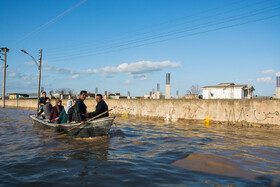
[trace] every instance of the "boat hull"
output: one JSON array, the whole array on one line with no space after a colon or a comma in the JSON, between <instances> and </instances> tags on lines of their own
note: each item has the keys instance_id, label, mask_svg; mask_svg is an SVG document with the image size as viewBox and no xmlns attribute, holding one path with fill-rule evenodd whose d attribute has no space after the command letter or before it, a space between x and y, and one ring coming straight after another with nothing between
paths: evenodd
<instances>
[{"instance_id":1,"label":"boat hull","mask_svg":"<svg viewBox=\"0 0 280 187\"><path fill-rule=\"evenodd\" d=\"M115 118L115 116L111 116L113 117L106 117L97 119L80 126L65 134L69 135L81 137L90 137L103 136L108 135L108 134L113 123ZM40 118L35 118L34 114L30 116L34 123L34 125L44 128L48 129L52 129L56 131L57 132L63 132L68 130L80 124L80 123L61 124L49 123L48 120Z\"/></svg>"}]
</instances>

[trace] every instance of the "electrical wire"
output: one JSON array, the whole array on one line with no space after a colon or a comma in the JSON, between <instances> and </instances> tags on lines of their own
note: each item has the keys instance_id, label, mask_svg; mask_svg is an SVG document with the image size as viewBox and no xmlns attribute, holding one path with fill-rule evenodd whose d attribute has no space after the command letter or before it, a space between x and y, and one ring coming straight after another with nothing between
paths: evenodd
<instances>
[{"instance_id":1,"label":"electrical wire","mask_svg":"<svg viewBox=\"0 0 280 187\"><path fill-rule=\"evenodd\" d=\"M81 5L85 3L88 0L82 0L82 1L75 5L69 9L65 11L59 15L49 21L41 26L32 31L23 37L19 39L16 41L17 43L22 41L24 40L28 40L31 36L32 38L32 34L38 33L45 29L52 24L63 17L68 14L72 11L77 8Z\"/></svg>"},{"instance_id":2,"label":"electrical wire","mask_svg":"<svg viewBox=\"0 0 280 187\"><path fill-rule=\"evenodd\" d=\"M225 23L234 21L261 14L266 13L270 11L279 9L279 7L275 7L275 8L257 13L252 14L241 17L240 18L240 14L238 18L231 17L231 20L213 23L206 23L209 25L206 25L182 31L178 31L175 33L170 33L163 35L153 36L153 38L149 38L149 40L173 35L176 34L188 32L192 30L202 29L205 28ZM119 50L111 50L103 49L103 52L102 50L94 53L88 54L88 52L87 52L83 54L71 55L72 56L67 55L67 57L72 58L76 58L86 56L90 56L100 54L104 54L108 52L117 51ZM146 40L136 41L133 42L128 44L133 44L138 42L144 42L148 41L147 38ZM121 45L109 48L109 49L114 48L118 48L123 46L126 44L121 44ZM136 47L142 46L148 44L138 44L140 45L136 45ZM57 58L49 58L55 60L59 60L59 57L55 57ZM126 47L125 49L134 48L134 46L130 47ZM148 43L149 44L153 43L153 44L158 42L157 41ZM59 56L64 59L65 59L66 56ZM196 35L196 33L192 33L191 35ZM170 39L166 40L163 41L165 41L172 40ZM158 41L161 42L162 40ZM204 32L204 31L202 32L203 34ZM200 33L202 33L201 32L197 32ZM228 19L230 18L225 18ZM267 9L266 7L265 9ZM263 8L262 10L264 10ZM259 11L258 9L257 11ZM249 21L248 23L250 23ZM175 38L177 38L176 36Z\"/></svg>"},{"instance_id":3,"label":"electrical wire","mask_svg":"<svg viewBox=\"0 0 280 187\"><path fill-rule=\"evenodd\" d=\"M133 46L125 48L114 50L97 53L94 53L86 56L86 57L93 56L99 55L106 54L113 52L117 52L129 49L140 47L153 44L160 43L172 40L183 38L191 36L199 35L200 34L204 34L210 32L216 31L228 28L239 26L247 24L261 21L273 18L280 16L280 14L276 14L278 15L275 15L264 18L253 20L242 23L235 24L218 28L212 29L211 29L204 31L199 32L190 34L177 37L175 37L167 39L157 41L143 44ZM85 57L84 55L80 56L75 56L75 58ZM73 58L72 56L71 58Z\"/></svg>"},{"instance_id":4,"label":"electrical wire","mask_svg":"<svg viewBox=\"0 0 280 187\"><path fill-rule=\"evenodd\" d=\"M173 23L173 25L176 21L184 19L193 17L198 15L199 16L200 16L211 11L220 9L233 6L242 2L246 2L243 0L242 0L235 2L231 3L221 6L213 8L203 11L198 12L194 14L177 18L173 19L167 21L152 25L152 28L154 28L160 26L165 25L169 23ZM154 31L158 31L158 29L154 29L151 31L145 31L144 33L140 33L138 34L136 33L145 30L147 30L152 29L149 27L144 27L128 33L125 33L123 37L120 36L120 34L118 34L118 38L114 40L110 40L106 43L110 43L111 44L113 42L122 40L129 37L128 35L130 34L134 36L137 35L141 35L150 33ZM69 48L75 50L78 48L86 48L90 46L92 46L92 42L87 42L90 44L82 46L79 46L75 45ZM260 3L267 2L267 0L266 0L259 2L245 6L247 7L256 5ZM62 48L58 48L54 47L49 50L50 51L56 51ZM101 43L104 44L104 40L108 40L108 37L104 38L99 40L103 42ZM171 25L167 26L164 27L175 27ZM99 42L97 41L95 41L95 44ZM244 7L242 7L238 9L242 9ZM64 47L63 49L67 49L67 46L66 48ZM185 24L186 22L182 23Z\"/></svg>"}]
</instances>

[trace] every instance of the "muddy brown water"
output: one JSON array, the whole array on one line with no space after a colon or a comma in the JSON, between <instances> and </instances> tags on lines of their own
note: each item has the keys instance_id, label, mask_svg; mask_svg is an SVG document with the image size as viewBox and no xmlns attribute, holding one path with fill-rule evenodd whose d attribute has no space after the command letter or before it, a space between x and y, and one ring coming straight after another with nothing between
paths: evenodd
<instances>
[{"instance_id":1,"label":"muddy brown water","mask_svg":"<svg viewBox=\"0 0 280 187\"><path fill-rule=\"evenodd\" d=\"M280 186L280 129L248 128L239 128L210 124L208 129L203 123L171 122L158 121L119 117L115 120L118 127L112 126L109 136L90 138L78 138L66 136L60 136L52 130L44 130L34 126L27 115L35 111L7 108L0 108L0 186L75 186L79 185L84 186L222 186L226 187L241 186Z\"/></svg>"}]
</instances>

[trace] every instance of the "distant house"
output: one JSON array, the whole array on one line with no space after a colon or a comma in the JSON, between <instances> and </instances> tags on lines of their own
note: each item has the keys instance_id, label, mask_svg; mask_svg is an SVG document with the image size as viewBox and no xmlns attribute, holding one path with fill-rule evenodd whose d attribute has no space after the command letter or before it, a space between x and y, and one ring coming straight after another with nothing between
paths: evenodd
<instances>
[{"instance_id":1,"label":"distant house","mask_svg":"<svg viewBox=\"0 0 280 187\"><path fill-rule=\"evenodd\" d=\"M95 93L88 92L87 94L87 98L95 98L97 94Z\"/></svg>"},{"instance_id":2,"label":"distant house","mask_svg":"<svg viewBox=\"0 0 280 187\"><path fill-rule=\"evenodd\" d=\"M28 94L16 93L8 93L9 97L9 99L16 99L27 98L30 96Z\"/></svg>"},{"instance_id":3,"label":"distant house","mask_svg":"<svg viewBox=\"0 0 280 187\"><path fill-rule=\"evenodd\" d=\"M72 95L68 94L54 93L56 94L52 94L51 98L60 99L71 99Z\"/></svg>"},{"instance_id":4,"label":"distant house","mask_svg":"<svg viewBox=\"0 0 280 187\"><path fill-rule=\"evenodd\" d=\"M150 95L144 95L144 99L162 99L165 97L158 91L153 93L151 91Z\"/></svg>"},{"instance_id":5,"label":"distant house","mask_svg":"<svg viewBox=\"0 0 280 187\"><path fill-rule=\"evenodd\" d=\"M215 86L206 86L201 88L202 90L203 99L248 99L252 98L252 93L255 89L254 90L253 86L241 85L236 85L233 83L222 83Z\"/></svg>"}]
</instances>

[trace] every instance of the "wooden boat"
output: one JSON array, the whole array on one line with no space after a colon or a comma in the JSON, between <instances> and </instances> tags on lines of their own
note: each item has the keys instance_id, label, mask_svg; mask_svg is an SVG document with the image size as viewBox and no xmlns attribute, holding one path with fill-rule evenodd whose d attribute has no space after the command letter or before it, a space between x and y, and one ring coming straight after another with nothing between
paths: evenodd
<instances>
[{"instance_id":1,"label":"wooden boat","mask_svg":"<svg viewBox=\"0 0 280 187\"><path fill-rule=\"evenodd\" d=\"M91 137L108 135L108 134L116 116L113 116L109 117L105 117L96 119L78 127L67 133L69 135L77 136L82 137ZM80 124L80 123L61 124L49 123L47 119L43 119L42 117L36 118L35 119L35 115L31 115L29 116L33 119L34 125L37 125L41 127L49 129L53 129L58 132L63 132L68 130Z\"/></svg>"}]
</instances>

